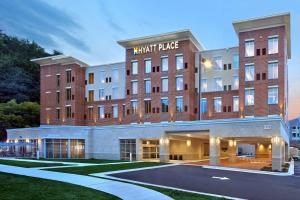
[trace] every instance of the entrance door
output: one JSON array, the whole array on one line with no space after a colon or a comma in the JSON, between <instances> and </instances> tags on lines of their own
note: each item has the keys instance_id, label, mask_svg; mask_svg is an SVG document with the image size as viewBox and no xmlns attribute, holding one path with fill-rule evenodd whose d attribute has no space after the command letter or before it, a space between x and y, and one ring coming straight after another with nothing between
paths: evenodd
<instances>
[{"instance_id":1,"label":"entrance door","mask_svg":"<svg viewBox=\"0 0 300 200\"><path fill-rule=\"evenodd\" d=\"M159 140L145 140L142 142L143 148L143 159L159 159Z\"/></svg>"}]
</instances>

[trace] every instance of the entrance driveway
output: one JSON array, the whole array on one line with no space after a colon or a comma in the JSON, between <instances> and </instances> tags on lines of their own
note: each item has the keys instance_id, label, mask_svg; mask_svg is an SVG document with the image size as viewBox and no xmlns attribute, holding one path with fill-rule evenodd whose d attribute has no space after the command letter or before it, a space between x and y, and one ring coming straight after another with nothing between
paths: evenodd
<instances>
[{"instance_id":1,"label":"entrance driveway","mask_svg":"<svg viewBox=\"0 0 300 200\"><path fill-rule=\"evenodd\" d=\"M119 178L154 184L161 185L189 190L208 193L228 196L247 199L273 200L292 199L298 199L300 195L300 178L295 176L284 176L286 177L267 175L238 172L210 169L206 169L199 166L190 166L179 165L167 167L122 173L110 175Z\"/></svg>"},{"instance_id":2,"label":"entrance driveway","mask_svg":"<svg viewBox=\"0 0 300 200\"><path fill-rule=\"evenodd\" d=\"M299 176L300 178L300 161L295 161L294 171L294 175L297 176Z\"/></svg>"}]
</instances>

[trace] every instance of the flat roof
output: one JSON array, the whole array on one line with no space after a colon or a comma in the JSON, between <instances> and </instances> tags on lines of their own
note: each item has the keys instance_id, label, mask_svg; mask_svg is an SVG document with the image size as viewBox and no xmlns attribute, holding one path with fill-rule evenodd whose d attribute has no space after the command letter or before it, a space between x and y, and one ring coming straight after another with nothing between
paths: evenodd
<instances>
[{"instance_id":1,"label":"flat roof","mask_svg":"<svg viewBox=\"0 0 300 200\"><path fill-rule=\"evenodd\" d=\"M122 40L116 42L125 48L129 48L140 45L145 44L155 43L171 41L172 40L180 40L178 41L187 40L191 40L198 49L200 51L204 50L204 48L197 40L189 29L183 29L185 30L180 30L178 31L165 33L161 34L157 34L148 36L133 38L134 39Z\"/></svg>"},{"instance_id":2,"label":"flat roof","mask_svg":"<svg viewBox=\"0 0 300 200\"><path fill-rule=\"evenodd\" d=\"M41 66L43 66L55 64L71 64L76 63L80 65L81 67L85 67L89 66L85 63L71 56L61 55L54 55L56 56L52 56L37 58L29 60L33 62L34 62L40 65Z\"/></svg>"},{"instance_id":3,"label":"flat roof","mask_svg":"<svg viewBox=\"0 0 300 200\"><path fill-rule=\"evenodd\" d=\"M256 30L264 28L269 28L274 27L285 26L286 35L287 43L287 52L289 60L291 57L291 46L290 25L290 14L288 11L287 13L283 13L279 14L266 16L254 18L247 19L245 20L233 21L233 25L236 33L244 32L249 31Z\"/></svg>"}]
</instances>

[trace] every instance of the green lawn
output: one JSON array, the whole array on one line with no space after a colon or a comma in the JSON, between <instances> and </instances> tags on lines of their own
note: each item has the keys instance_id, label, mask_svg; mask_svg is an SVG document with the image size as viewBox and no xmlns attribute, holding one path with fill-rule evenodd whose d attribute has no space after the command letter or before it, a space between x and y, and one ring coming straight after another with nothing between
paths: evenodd
<instances>
[{"instance_id":1,"label":"green lawn","mask_svg":"<svg viewBox=\"0 0 300 200\"><path fill-rule=\"evenodd\" d=\"M160 165L164 165L163 163L151 162L137 162L135 163L129 163L113 165L108 165L94 166L78 167L58 168L47 169L47 170L61 172L69 173L86 175L94 173L98 173L105 172L121 170L132 169L146 167L151 167Z\"/></svg>"},{"instance_id":2,"label":"green lawn","mask_svg":"<svg viewBox=\"0 0 300 200\"><path fill-rule=\"evenodd\" d=\"M37 167L44 167L57 166L61 166L64 164L58 163L39 163L35 162L21 161L8 160L4 160L0 159L0 164L9 165L15 166L28 168Z\"/></svg>"},{"instance_id":3,"label":"green lawn","mask_svg":"<svg viewBox=\"0 0 300 200\"><path fill-rule=\"evenodd\" d=\"M129 161L119 160L113 160L97 159L45 159L41 158L40 160L45 161L43 160L48 161L64 162L68 162L85 163L91 163L95 164L108 163L123 162L127 162ZM26 159L28 158L24 158L22 159Z\"/></svg>"},{"instance_id":4,"label":"green lawn","mask_svg":"<svg viewBox=\"0 0 300 200\"><path fill-rule=\"evenodd\" d=\"M79 186L66 183L35 178L4 173L0 173L0 200L23 200L27 199L33 200L37 199L44 200L99 200L114 200L119 198L109 194L95 190Z\"/></svg>"}]
</instances>

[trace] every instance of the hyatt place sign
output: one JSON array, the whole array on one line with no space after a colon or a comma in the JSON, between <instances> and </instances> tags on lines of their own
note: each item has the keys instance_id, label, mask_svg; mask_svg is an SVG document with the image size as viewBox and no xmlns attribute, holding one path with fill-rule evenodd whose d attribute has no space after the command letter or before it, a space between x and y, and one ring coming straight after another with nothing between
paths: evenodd
<instances>
[{"instance_id":1,"label":"hyatt place sign","mask_svg":"<svg viewBox=\"0 0 300 200\"><path fill-rule=\"evenodd\" d=\"M146 45L144 46L134 47L133 50L134 55L142 54L146 53L150 53L160 51L164 51L169 50L178 49L179 47L178 41L174 41L170 42L162 43Z\"/></svg>"}]
</instances>

